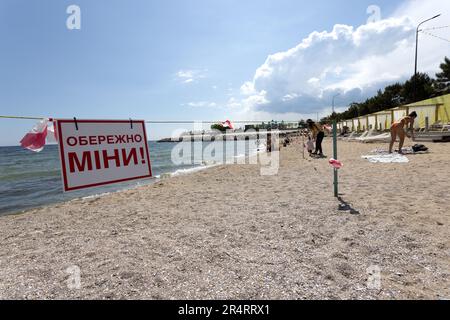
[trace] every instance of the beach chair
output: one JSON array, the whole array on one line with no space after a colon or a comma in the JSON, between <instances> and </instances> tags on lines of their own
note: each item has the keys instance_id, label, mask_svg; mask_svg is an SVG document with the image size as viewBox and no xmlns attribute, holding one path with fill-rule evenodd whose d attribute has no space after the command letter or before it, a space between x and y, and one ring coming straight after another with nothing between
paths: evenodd
<instances>
[{"instance_id":1,"label":"beach chair","mask_svg":"<svg viewBox=\"0 0 450 320\"><path fill-rule=\"evenodd\" d=\"M437 121L430 126L430 131L442 131L443 129L443 125L442 121L438 120L440 121Z\"/></svg>"},{"instance_id":2,"label":"beach chair","mask_svg":"<svg viewBox=\"0 0 450 320\"><path fill-rule=\"evenodd\" d=\"M450 123L448 123L442 126L442 130L441 130L442 132L447 131L447 132L450 131Z\"/></svg>"},{"instance_id":3,"label":"beach chair","mask_svg":"<svg viewBox=\"0 0 450 320\"><path fill-rule=\"evenodd\" d=\"M364 138L360 138L360 141L363 143L372 143L385 142L389 142L391 138L391 137L390 133L386 132L379 132L375 135L369 135Z\"/></svg>"},{"instance_id":4,"label":"beach chair","mask_svg":"<svg viewBox=\"0 0 450 320\"><path fill-rule=\"evenodd\" d=\"M345 141L353 141L361 135L357 132L355 131L351 133L348 137L342 139Z\"/></svg>"},{"instance_id":5,"label":"beach chair","mask_svg":"<svg viewBox=\"0 0 450 320\"><path fill-rule=\"evenodd\" d=\"M372 134L370 133L374 131L372 130L370 131L366 131L361 135L360 136L355 138L354 141L359 141L359 142L364 140L364 139Z\"/></svg>"}]
</instances>

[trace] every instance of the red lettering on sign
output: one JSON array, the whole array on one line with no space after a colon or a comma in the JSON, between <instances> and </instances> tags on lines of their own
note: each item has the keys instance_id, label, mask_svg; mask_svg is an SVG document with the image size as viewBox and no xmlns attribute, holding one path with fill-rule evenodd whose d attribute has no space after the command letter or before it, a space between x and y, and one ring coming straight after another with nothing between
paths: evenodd
<instances>
[{"instance_id":1,"label":"red lettering on sign","mask_svg":"<svg viewBox=\"0 0 450 320\"><path fill-rule=\"evenodd\" d=\"M100 152L96 150L95 152L94 150L95 165L97 170L101 169L100 153Z\"/></svg>"},{"instance_id":2,"label":"red lettering on sign","mask_svg":"<svg viewBox=\"0 0 450 320\"><path fill-rule=\"evenodd\" d=\"M145 160L144 148L141 147L140 150L140 152L142 160L142 164L145 164L146 163Z\"/></svg>"},{"instance_id":3,"label":"red lettering on sign","mask_svg":"<svg viewBox=\"0 0 450 320\"><path fill-rule=\"evenodd\" d=\"M74 152L68 152L69 169L71 173L77 172L92 171L94 166L96 170L105 169L110 168L110 162L114 160L116 167L127 166L131 164L138 165L139 161L137 150L136 148L132 148L128 153L126 149L113 149L113 155L109 155L107 150L97 151L84 151L81 155L81 161L78 154ZM146 164L145 151L142 147L139 150L140 159L142 164Z\"/></svg>"},{"instance_id":4,"label":"red lettering on sign","mask_svg":"<svg viewBox=\"0 0 450 320\"><path fill-rule=\"evenodd\" d=\"M78 140L80 145L83 146L89 145L87 144L89 143L88 140L86 136L80 136Z\"/></svg>"},{"instance_id":5,"label":"red lettering on sign","mask_svg":"<svg viewBox=\"0 0 450 320\"><path fill-rule=\"evenodd\" d=\"M92 145L97 145L97 137L95 136L89 136L89 144Z\"/></svg>"},{"instance_id":6,"label":"red lettering on sign","mask_svg":"<svg viewBox=\"0 0 450 320\"><path fill-rule=\"evenodd\" d=\"M70 146L75 146L77 143L77 139L74 137L68 137L67 140L67 144ZM72 140L72 144L71 142Z\"/></svg>"},{"instance_id":7,"label":"red lettering on sign","mask_svg":"<svg viewBox=\"0 0 450 320\"><path fill-rule=\"evenodd\" d=\"M124 137L126 136L122 135L119 135L121 136L116 136L116 143L126 143Z\"/></svg>"},{"instance_id":8,"label":"red lettering on sign","mask_svg":"<svg viewBox=\"0 0 450 320\"><path fill-rule=\"evenodd\" d=\"M136 148L132 148L134 149L131 149L129 154L127 157L126 150L127 149L122 149L122 153L123 163L124 166L128 166L133 158L134 162L134 166L138 164L138 160L137 155Z\"/></svg>"},{"instance_id":9,"label":"red lettering on sign","mask_svg":"<svg viewBox=\"0 0 450 320\"><path fill-rule=\"evenodd\" d=\"M112 156L108 156L108 152L107 150L103 150L103 156L104 168L108 169L109 167L109 161L114 160L116 165L116 167L120 167L120 160L119 151L118 149L114 149L114 155Z\"/></svg>"},{"instance_id":10,"label":"red lettering on sign","mask_svg":"<svg viewBox=\"0 0 450 320\"><path fill-rule=\"evenodd\" d=\"M82 136L76 137L72 136L67 138L67 144L72 147L78 145L82 146L93 145L101 145L105 142L108 144L120 144L135 143L139 143L143 141L142 135L137 134L135 135L124 135L92 136Z\"/></svg>"},{"instance_id":11,"label":"red lettering on sign","mask_svg":"<svg viewBox=\"0 0 450 320\"><path fill-rule=\"evenodd\" d=\"M85 151L84 153L83 151L82 157L81 164L76 152L68 152L69 168L70 172L73 173L75 172L75 164L79 172L81 172L86 171L86 167L87 165L87 170L91 171L92 169L92 163L91 154L89 151Z\"/></svg>"},{"instance_id":12,"label":"red lettering on sign","mask_svg":"<svg viewBox=\"0 0 450 320\"><path fill-rule=\"evenodd\" d=\"M98 139L98 143L101 144L106 140L106 137L104 136L99 136Z\"/></svg>"}]
</instances>

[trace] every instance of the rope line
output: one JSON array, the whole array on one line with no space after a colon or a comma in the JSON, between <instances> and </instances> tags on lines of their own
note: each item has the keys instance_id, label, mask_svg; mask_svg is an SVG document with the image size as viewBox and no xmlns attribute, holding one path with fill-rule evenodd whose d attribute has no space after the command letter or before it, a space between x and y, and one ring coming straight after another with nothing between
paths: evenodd
<instances>
[{"instance_id":1,"label":"rope line","mask_svg":"<svg viewBox=\"0 0 450 320\"><path fill-rule=\"evenodd\" d=\"M0 118L7 119L11 119L28 120L39 120L48 119L45 117L33 117L17 116L8 116L0 115Z\"/></svg>"},{"instance_id":2,"label":"rope line","mask_svg":"<svg viewBox=\"0 0 450 320\"><path fill-rule=\"evenodd\" d=\"M156 121L146 120L145 123L150 124L193 124L197 123L214 124L222 122L220 121L196 121L188 120L174 121L170 120L164 121ZM16 116L0 115L0 119L5 119L28 120L38 120L49 119L49 117L42 117L20 116ZM242 120L238 120L240 121L232 121L232 123L237 123L241 124L246 123L263 123L261 122L270 123L272 122L272 120L266 121L268 120L247 120L249 121ZM298 121L283 121L285 123L298 123ZM277 123L280 123L281 121L277 121Z\"/></svg>"},{"instance_id":3,"label":"rope line","mask_svg":"<svg viewBox=\"0 0 450 320\"><path fill-rule=\"evenodd\" d=\"M222 121L145 121L145 123L150 124L193 124L198 123L211 124L215 124L220 122ZM233 123L240 123L238 124L247 123L260 123L264 122L266 123L270 123L273 121L261 120L257 121L253 120L245 121L240 120L242 121L230 121ZM298 121L283 121L285 123L298 123ZM280 123L281 121L277 121L277 123Z\"/></svg>"}]
</instances>

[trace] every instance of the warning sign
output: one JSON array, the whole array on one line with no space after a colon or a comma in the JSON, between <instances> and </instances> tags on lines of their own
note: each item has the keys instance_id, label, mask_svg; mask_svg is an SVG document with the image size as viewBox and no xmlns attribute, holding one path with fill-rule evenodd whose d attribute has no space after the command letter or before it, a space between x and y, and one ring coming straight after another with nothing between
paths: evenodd
<instances>
[{"instance_id":1,"label":"warning sign","mask_svg":"<svg viewBox=\"0 0 450 320\"><path fill-rule=\"evenodd\" d=\"M152 177L150 159L144 121L118 120L56 120L57 126L57 132L61 162L64 191L69 191L115 183Z\"/></svg>"}]
</instances>

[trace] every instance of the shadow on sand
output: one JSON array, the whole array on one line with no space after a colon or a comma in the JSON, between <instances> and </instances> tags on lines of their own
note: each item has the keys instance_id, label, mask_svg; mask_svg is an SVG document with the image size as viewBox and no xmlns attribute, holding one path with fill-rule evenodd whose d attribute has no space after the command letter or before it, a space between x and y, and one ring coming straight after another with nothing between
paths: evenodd
<instances>
[{"instance_id":1,"label":"shadow on sand","mask_svg":"<svg viewBox=\"0 0 450 320\"><path fill-rule=\"evenodd\" d=\"M310 158L317 159L324 159L328 157L326 155L310 154Z\"/></svg>"},{"instance_id":2,"label":"shadow on sand","mask_svg":"<svg viewBox=\"0 0 450 320\"><path fill-rule=\"evenodd\" d=\"M355 215L359 215L360 213L360 212L356 210L348 203L341 197L336 198L338 199L340 203L339 206L339 210L342 211L349 211L350 214Z\"/></svg>"}]
</instances>

